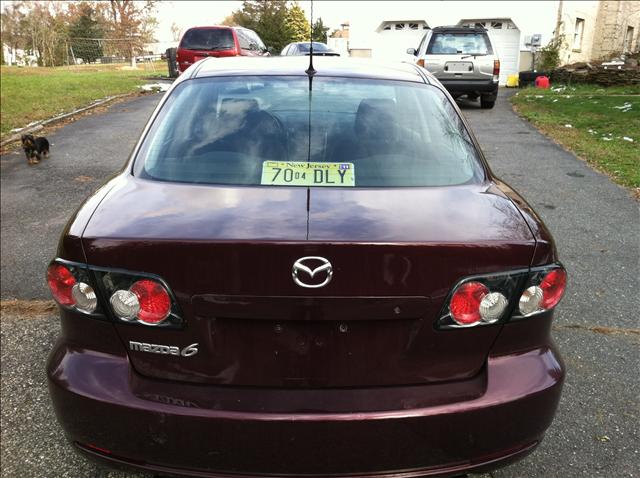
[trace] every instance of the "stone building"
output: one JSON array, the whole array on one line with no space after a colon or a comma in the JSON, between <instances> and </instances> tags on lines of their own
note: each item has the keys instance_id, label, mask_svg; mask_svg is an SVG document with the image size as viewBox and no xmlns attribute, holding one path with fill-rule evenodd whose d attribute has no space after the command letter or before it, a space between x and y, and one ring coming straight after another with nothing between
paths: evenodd
<instances>
[{"instance_id":1,"label":"stone building","mask_svg":"<svg viewBox=\"0 0 640 478\"><path fill-rule=\"evenodd\" d=\"M607 58L622 53L631 53L639 51L640 17L640 1L605 1L600 2L592 53L592 59Z\"/></svg>"},{"instance_id":2,"label":"stone building","mask_svg":"<svg viewBox=\"0 0 640 478\"><path fill-rule=\"evenodd\" d=\"M559 1L555 33L564 36L564 46L561 51L561 59L563 64L579 62L595 62L625 53L637 52L639 47L638 42L638 34L640 30L640 2L631 0L604 0L600 1Z\"/></svg>"}]
</instances>

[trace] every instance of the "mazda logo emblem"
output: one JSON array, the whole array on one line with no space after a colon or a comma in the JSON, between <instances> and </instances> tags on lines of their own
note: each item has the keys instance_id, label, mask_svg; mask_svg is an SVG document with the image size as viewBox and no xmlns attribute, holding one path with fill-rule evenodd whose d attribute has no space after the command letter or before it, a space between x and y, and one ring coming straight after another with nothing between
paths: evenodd
<instances>
[{"instance_id":1,"label":"mazda logo emblem","mask_svg":"<svg viewBox=\"0 0 640 478\"><path fill-rule=\"evenodd\" d=\"M292 269L292 276L295 283L301 287L310 288L320 288L325 286L331 281L333 273L332 265L326 258L315 256L307 256L299 259L294 262ZM325 277L322 281L315 283L314 279L316 275L320 278ZM311 266L321 263L317 267L313 268Z\"/></svg>"}]
</instances>

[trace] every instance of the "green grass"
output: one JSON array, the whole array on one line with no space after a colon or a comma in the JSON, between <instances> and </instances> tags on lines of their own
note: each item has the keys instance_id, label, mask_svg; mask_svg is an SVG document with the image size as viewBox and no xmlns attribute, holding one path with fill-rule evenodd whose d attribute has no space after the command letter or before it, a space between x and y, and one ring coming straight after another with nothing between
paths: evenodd
<instances>
[{"instance_id":1,"label":"green grass","mask_svg":"<svg viewBox=\"0 0 640 478\"><path fill-rule=\"evenodd\" d=\"M562 86L549 90L530 88L519 91L511 100L518 112L551 137L584 159L594 167L608 175L621 185L634 188L640 188L640 86L618 87L605 88L587 85L578 85L559 90ZM620 109L625 103L632 106L626 111ZM633 140L633 142L624 139L625 137Z\"/></svg>"},{"instance_id":2,"label":"green grass","mask_svg":"<svg viewBox=\"0 0 640 478\"><path fill-rule=\"evenodd\" d=\"M138 91L138 86L151 81L143 78L166 75L166 62L159 62L155 67L155 72L147 68L132 70L109 65L88 65L75 67L37 68L8 67L4 66L0 67L0 92L1 112L0 134L5 137L12 129L23 127L34 121L43 120L59 114L64 113L89 104L93 101L104 97Z\"/></svg>"}]
</instances>

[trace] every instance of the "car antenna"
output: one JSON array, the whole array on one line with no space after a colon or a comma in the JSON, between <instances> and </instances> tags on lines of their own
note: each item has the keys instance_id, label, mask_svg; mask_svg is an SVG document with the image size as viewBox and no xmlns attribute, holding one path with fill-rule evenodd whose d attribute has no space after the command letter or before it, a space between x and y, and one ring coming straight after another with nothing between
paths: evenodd
<instances>
[{"instance_id":1,"label":"car antenna","mask_svg":"<svg viewBox=\"0 0 640 478\"><path fill-rule=\"evenodd\" d=\"M310 78L310 90L311 88L311 78L316 72L313 65L313 0L311 0L310 3L311 7L310 8L310 52L309 56L310 60L308 68L305 72Z\"/></svg>"}]
</instances>

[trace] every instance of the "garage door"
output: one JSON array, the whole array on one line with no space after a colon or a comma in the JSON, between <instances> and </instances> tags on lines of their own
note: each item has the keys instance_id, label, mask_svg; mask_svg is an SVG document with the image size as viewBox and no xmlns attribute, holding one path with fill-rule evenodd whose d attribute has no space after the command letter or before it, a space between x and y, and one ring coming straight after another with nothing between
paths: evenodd
<instances>
[{"instance_id":1,"label":"garage door","mask_svg":"<svg viewBox=\"0 0 640 478\"><path fill-rule=\"evenodd\" d=\"M486 25L501 62L500 78L499 81L500 85L504 85L508 75L518 73L519 69L520 30L510 21L489 21Z\"/></svg>"},{"instance_id":2,"label":"garage door","mask_svg":"<svg viewBox=\"0 0 640 478\"><path fill-rule=\"evenodd\" d=\"M504 85L508 75L518 73L519 67L520 31L512 21L505 19L488 20L484 19L474 21L464 20L465 25L485 27L487 29L493 44L498 53L498 56L501 62L501 67L499 81L499 85Z\"/></svg>"}]
</instances>

